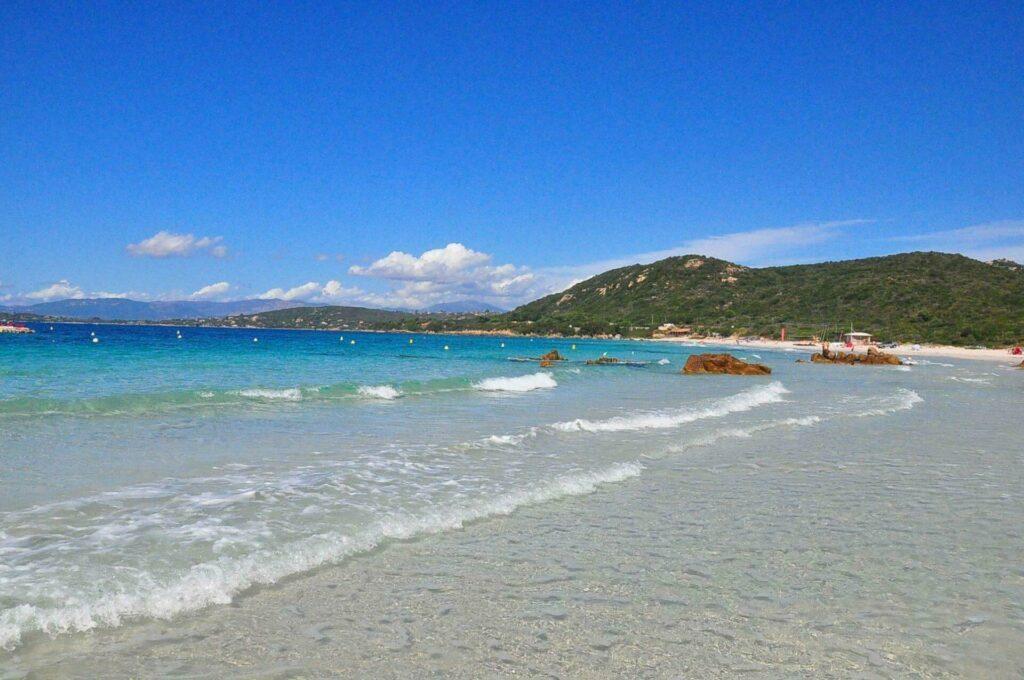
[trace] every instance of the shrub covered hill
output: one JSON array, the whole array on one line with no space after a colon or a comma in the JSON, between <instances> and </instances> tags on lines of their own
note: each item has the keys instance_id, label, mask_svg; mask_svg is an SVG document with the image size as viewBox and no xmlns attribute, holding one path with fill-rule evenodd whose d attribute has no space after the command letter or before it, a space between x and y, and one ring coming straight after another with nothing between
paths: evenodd
<instances>
[{"instance_id":1,"label":"shrub covered hill","mask_svg":"<svg viewBox=\"0 0 1024 680\"><path fill-rule=\"evenodd\" d=\"M930 252L917 252L855 260L763 268L750 268L698 255L673 257L644 265L631 265L600 274L560 292L529 303L493 320L523 331L527 325L537 332L565 332L578 327L580 333L620 332L626 335L646 335L664 321L689 326L706 333L774 335L785 325L790 338L856 328L886 339L968 345L978 344L1005 345L1024 341L1024 268L1006 259L987 263L958 255Z\"/></svg>"}]
</instances>

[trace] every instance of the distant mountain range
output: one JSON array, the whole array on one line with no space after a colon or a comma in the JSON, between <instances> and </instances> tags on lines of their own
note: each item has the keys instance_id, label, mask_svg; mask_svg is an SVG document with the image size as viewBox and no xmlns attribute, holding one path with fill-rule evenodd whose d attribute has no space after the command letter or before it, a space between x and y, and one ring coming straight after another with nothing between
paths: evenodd
<instances>
[{"instance_id":1,"label":"distant mountain range","mask_svg":"<svg viewBox=\"0 0 1024 680\"><path fill-rule=\"evenodd\" d=\"M441 303L424 308L422 311L429 313L501 313L508 311L492 304L476 300L463 300L451 302Z\"/></svg>"},{"instance_id":2,"label":"distant mountain range","mask_svg":"<svg viewBox=\"0 0 1024 680\"><path fill-rule=\"evenodd\" d=\"M92 299L67 299L21 306L0 306L0 312L19 313L79 319L99 319L117 321L162 321L173 319L216 317L240 314L248 314L294 307L298 304L312 306L307 304L274 299L267 300L255 299L228 302L196 301L167 301L147 302L121 298L96 298Z\"/></svg>"},{"instance_id":3,"label":"distant mountain range","mask_svg":"<svg viewBox=\"0 0 1024 680\"><path fill-rule=\"evenodd\" d=\"M0 305L0 312L79 319L99 319L113 321L160 321L248 315L277 310L323 307L327 305L302 301L288 301L277 299L251 299L228 302L196 301L168 301L148 302L122 298L92 298L88 299L68 299L25 305ZM471 313L488 312L499 313L505 311L491 304L474 300L464 300L433 305L420 311L427 313ZM394 310L409 313L413 310Z\"/></svg>"}]
</instances>

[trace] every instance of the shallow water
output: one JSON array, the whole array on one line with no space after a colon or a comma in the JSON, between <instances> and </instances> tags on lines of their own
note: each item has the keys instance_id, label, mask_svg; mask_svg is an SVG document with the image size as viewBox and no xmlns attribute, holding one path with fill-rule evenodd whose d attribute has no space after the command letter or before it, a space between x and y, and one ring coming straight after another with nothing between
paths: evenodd
<instances>
[{"instance_id":1,"label":"shallow water","mask_svg":"<svg viewBox=\"0 0 1024 680\"><path fill-rule=\"evenodd\" d=\"M393 675L726 676L747 672L769 676L1017 677L1024 668L1024 556L1020 411L1024 401L1021 373L978 362L923 363L904 369L794 364L795 354L757 351L776 370L771 379L678 376L688 348L657 344L550 341L387 335L185 329L179 342L172 329L74 326L0 343L0 484L0 667L6 675L256 676ZM556 346L573 361L547 370L507 358L538 355ZM586 367L577 362L604 354L650 362L642 368Z\"/></svg>"}]
</instances>

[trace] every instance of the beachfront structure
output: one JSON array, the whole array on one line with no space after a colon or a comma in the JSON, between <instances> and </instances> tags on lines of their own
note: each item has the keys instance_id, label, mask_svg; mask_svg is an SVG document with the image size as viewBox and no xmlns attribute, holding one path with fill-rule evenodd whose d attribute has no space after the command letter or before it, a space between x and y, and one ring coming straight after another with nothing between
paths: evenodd
<instances>
[{"instance_id":1,"label":"beachfront structure","mask_svg":"<svg viewBox=\"0 0 1024 680\"><path fill-rule=\"evenodd\" d=\"M688 327L679 327L672 323L662 323L653 333L653 337L657 338L670 337L687 337L691 335L692 329Z\"/></svg>"},{"instance_id":2,"label":"beachfront structure","mask_svg":"<svg viewBox=\"0 0 1024 680\"><path fill-rule=\"evenodd\" d=\"M14 323L0 322L0 333L29 334L34 332L32 329L18 323Z\"/></svg>"},{"instance_id":3,"label":"beachfront structure","mask_svg":"<svg viewBox=\"0 0 1024 680\"><path fill-rule=\"evenodd\" d=\"M843 334L844 342L854 345L868 345L872 344L872 335L865 332L850 332Z\"/></svg>"}]
</instances>

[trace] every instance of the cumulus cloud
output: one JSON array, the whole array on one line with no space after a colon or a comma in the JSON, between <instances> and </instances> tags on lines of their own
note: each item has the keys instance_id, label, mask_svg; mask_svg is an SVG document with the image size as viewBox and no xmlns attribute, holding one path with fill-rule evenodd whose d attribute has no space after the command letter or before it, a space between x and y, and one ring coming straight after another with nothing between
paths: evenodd
<instances>
[{"instance_id":1,"label":"cumulus cloud","mask_svg":"<svg viewBox=\"0 0 1024 680\"><path fill-rule=\"evenodd\" d=\"M29 300L42 302L61 299L81 299L86 297L85 292L80 287L72 285L68 280L60 280L42 289L25 294L24 297Z\"/></svg>"},{"instance_id":2,"label":"cumulus cloud","mask_svg":"<svg viewBox=\"0 0 1024 680\"><path fill-rule=\"evenodd\" d=\"M491 260L491 255L472 250L459 243L451 243L444 247L426 251L417 257L401 251L393 251L389 255L374 262L367 267L355 266L350 267L349 272L355 275L370 276L392 280L402 280L417 281L450 279L487 263Z\"/></svg>"},{"instance_id":3,"label":"cumulus cloud","mask_svg":"<svg viewBox=\"0 0 1024 680\"><path fill-rule=\"evenodd\" d=\"M137 243L129 244L126 248L128 252L135 256L146 256L160 258L175 256L187 256L199 252L206 252L215 257L221 258L227 256L227 248L221 242L223 237L197 237L192 234L177 234L162 230L154 235Z\"/></svg>"},{"instance_id":4,"label":"cumulus cloud","mask_svg":"<svg viewBox=\"0 0 1024 680\"><path fill-rule=\"evenodd\" d=\"M223 281L202 287L191 294L188 299L191 300L208 300L220 298L231 291L231 286L227 281Z\"/></svg>"},{"instance_id":5,"label":"cumulus cloud","mask_svg":"<svg viewBox=\"0 0 1024 680\"><path fill-rule=\"evenodd\" d=\"M279 299L288 301L295 300L304 300L320 292L321 288L320 284L316 282L308 282L308 283L285 290L281 288L273 288L258 296L259 299Z\"/></svg>"},{"instance_id":6,"label":"cumulus cloud","mask_svg":"<svg viewBox=\"0 0 1024 680\"><path fill-rule=\"evenodd\" d=\"M418 256L400 251L395 251L367 266L351 266L349 272L354 275L381 279L399 284L384 295L391 306L418 308L439 302L472 297L509 305L510 300L524 300L541 288L539 278L528 268L509 264L491 265L492 255L469 249L461 243L451 243L444 247L426 251Z\"/></svg>"}]
</instances>

